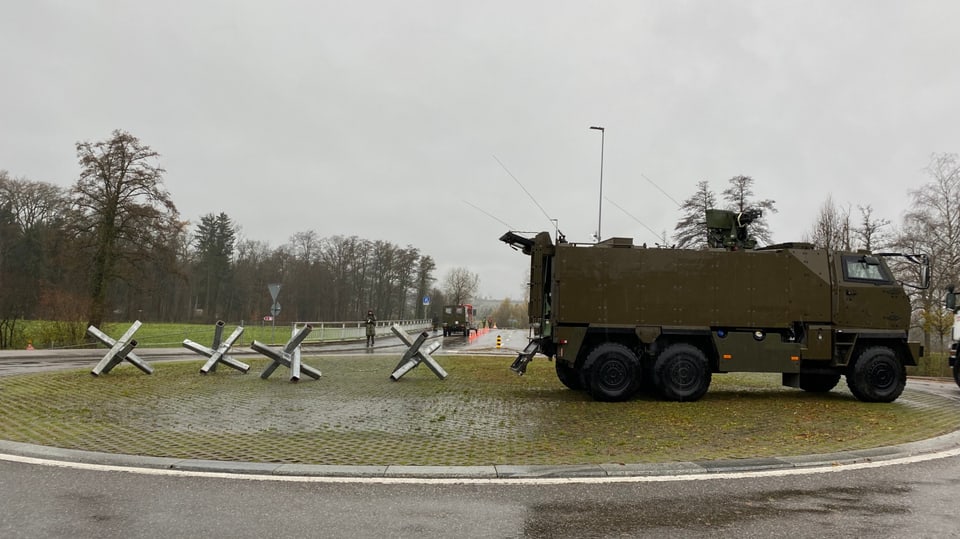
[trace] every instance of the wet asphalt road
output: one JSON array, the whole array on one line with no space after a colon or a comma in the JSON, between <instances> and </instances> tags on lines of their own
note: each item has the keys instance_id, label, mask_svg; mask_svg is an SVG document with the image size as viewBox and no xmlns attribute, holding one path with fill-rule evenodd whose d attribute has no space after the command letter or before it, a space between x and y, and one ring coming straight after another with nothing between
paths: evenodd
<instances>
[{"instance_id":1,"label":"wet asphalt road","mask_svg":"<svg viewBox=\"0 0 960 539\"><path fill-rule=\"evenodd\" d=\"M132 538L139 537L731 537L960 537L960 457L952 452L943 458L805 471L801 474L773 473L734 474L697 479L669 478L622 483L599 480L489 483L418 481L402 484L325 479L226 477L92 469L0 457L0 537ZM45 361L35 357L25 361L0 357L0 368L33 370L66 366L92 367L91 359L76 357ZM910 380L911 385L959 399L960 391L955 384L925 380ZM480 339L471 344L461 339L443 345L452 349L490 347Z\"/></svg>"},{"instance_id":2,"label":"wet asphalt road","mask_svg":"<svg viewBox=\"0 0 960 539\"><path fill-rule=\"evenodd\" d=\"M783 477L771 476L648 483L473 484L385 484L263 481L238 478L145 476L134 473L74 469L0 461L0 536L8 538L259 537L796 537L957 537L957 486L960 482L960 456L919 463Z\"/></svg>"}]
</instances>

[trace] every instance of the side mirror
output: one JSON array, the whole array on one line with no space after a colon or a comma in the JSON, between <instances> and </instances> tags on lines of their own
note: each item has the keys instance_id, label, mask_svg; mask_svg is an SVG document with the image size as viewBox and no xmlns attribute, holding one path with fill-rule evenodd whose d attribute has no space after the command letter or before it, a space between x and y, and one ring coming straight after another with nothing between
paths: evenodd
<instances>
[{"instance_id":1,"label":"side mirror","mask_svg":"<svg viewBox=\"0 0 960 539\"><path fill-rule=\"evenodd\" d=\"M951 311L955 312L957 307L957 294L954 290L953 284L947 288L947 293L945 299L945 307Z\"/></svg>"}]
</instances>

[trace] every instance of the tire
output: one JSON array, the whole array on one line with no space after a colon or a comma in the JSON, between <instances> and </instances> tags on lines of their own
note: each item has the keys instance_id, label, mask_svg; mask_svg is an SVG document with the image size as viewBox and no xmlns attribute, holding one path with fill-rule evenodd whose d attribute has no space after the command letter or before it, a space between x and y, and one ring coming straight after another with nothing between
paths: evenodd
<instances>
[{"instance_id":1,"label":"tire","mask_svg":"<svg viewBox=\"0 0 960 539\"><path fill-rule=\"evenodd\" d=\"M566 363L556 358L554 361L557 375L558 378L563 385L572 390L580 390L584 389L578 369L571 367Z\"/></svg>"},{"instance_id":2,"label":"tire","mask_svg":"<svg viewBox=\"0 0 960 539\"><path fill-rule=\"evenodd\" d=\"M960 385L960 360L956 361L955 362L953 368L953 374L955 381L959 387Z\"/></svg>"},{"instance_id":3,"label":"tire","mask_svg":"<svg viewBox=\"0 0 960 539\"><path fill-rule=\"evenodd\" d=\"M904 389L906 380L906 370L895 354L890 348L882 346L876 346L865 349L848 368L846 376L848 387L857 399L864 402L891 402L897 399Z\"/></svg>"},{"instance_id":4,"label":"tire","mask_svg":"<svg viewBox=\"0 0 960 539\"><path fill-rule=\"evenodd\" d=\"M582 370L584 374L582 379L588 392L594 400L613 402L627 400L635 394L638 387L641 373L639 358L627 347L621 344L607 342L594 347L586 357Z\"/></svg>"},{"instance_id":5,"label":"tire","mask_svg":"<svg viewBox=\"0 0 960 539\"><path fill-rule=\"evenodd\" d=\"M707 359L701 350L693 345L681 343L671 345L665 349L657 358L653 366L654 382L660 395L666 400L675 401L695 401L701 398L707 391L711 382L712 376Z\"/></svg>"},{"instance_id":6,"label":"tire","mask_svg":"<svg viewBox=\"0 0 960 539\"><path fill-rule=\"evenodd\" d=\"M825 393L830 391L836 387L841 377L840 373L832 374L808 373L801 373L799 376L799 388L805 391L815 393Z\"/></svg>"}]
</instances>

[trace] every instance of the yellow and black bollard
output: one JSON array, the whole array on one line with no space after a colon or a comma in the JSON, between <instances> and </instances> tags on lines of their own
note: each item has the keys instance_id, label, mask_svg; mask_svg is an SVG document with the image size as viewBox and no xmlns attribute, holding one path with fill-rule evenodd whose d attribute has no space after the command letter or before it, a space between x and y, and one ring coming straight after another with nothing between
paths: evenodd
<instances>
[{"instance_id":1,"label":"yellow and black bollard","mask_svg":"<svg viewBox=\"0 0 960 539\"><path fill-rule=\"evenodd\" d=\"M499 335L497 335L496 342L496 348L499 349L501 348L502 341L501 340L501 336Z\"/></svg>"}]
</instances>

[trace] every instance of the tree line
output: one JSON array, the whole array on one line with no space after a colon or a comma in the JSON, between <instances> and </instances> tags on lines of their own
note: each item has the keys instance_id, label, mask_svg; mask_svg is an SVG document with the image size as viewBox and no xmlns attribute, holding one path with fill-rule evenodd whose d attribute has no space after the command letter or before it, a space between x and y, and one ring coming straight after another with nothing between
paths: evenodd
<instances>
[{"instance_id":1,"label":"tree line","mask_svg":"<svg viewBox=\"0 0 960 539\"><path fill-rule=\"evenodd\" d=\"M272 300L267 286L276 282L282 286L278 299L282 320L313 321L359 320L367 309L374 309L380 319L429 318L436 315L420 299L427 294L433 297L432 307L439 309L445 295L461 303L477 292L479 277L460 267L450 273L440 289L436 284L434 259L413 246L344 235L322 237L312 230L295 233L286 244L273 249L268 243L243 238L236 223L225 212L202 215L194 227L181 218L163 183L164 170L158 164L160 155L131 134L118 129L105 141L76 143L80 174L71 188L15 177L0 169L0 348L23 347L22 320L72 321L72 339L82 339L87 324L100 327L105 321L141 320L163 322L258 321L271 312Z\"/></svg>"},{"instance_id":2,"label":"tree line","mask_svg":"<svg viewBox=\"0 0 960 539\"><path fill-rule=\"evenodd\" d=\"M158 153L129 133L117 130L105 141L76 143L80 174L71 188L15 177L0 169L0 348L23 346L17 323L32 319L71 321L75 339L82 339L86 324L137 319L162 322L258 321L271 311L270 283L281 284L282 320L313 321L359 320L367 309L374 309L380 319L439 318L443 304L468 303L479 287L479 277L463 267L453 269L437 284L435 260L415 247L345 235L322 237L312 230L294 233L281 247L241 237L239 226L224 212L204 214L194 226L182 219L164 184ZM931 258L932 284L928 290L912 290L915 329L923 332L929 348L933 336L941 342L952 326L953 316L942 307L943 289L958 282L960 258L960 165L956 154L932 154L926 169L927 183L909 193L908 205L899 224L875 215L871 205L846 206L827 196L803 240L826 249L927 253ZM777 211L775 200L756 197L753 177L741 175L730 178L719 196L706 180L697 183L694 193L682 202L673 236L676 248L705 248L707 243L706 210L716 208L737 210L760 209L764 213L750 225L750 232L764 245L773 237L766 217ZM507 300L490 318L522 319ZM906 281L919 282L915 264L895 268ZM429 294L432 300L428 307L420 299Z\"/></svg>"}]
</instances>

